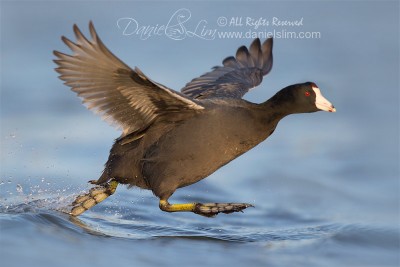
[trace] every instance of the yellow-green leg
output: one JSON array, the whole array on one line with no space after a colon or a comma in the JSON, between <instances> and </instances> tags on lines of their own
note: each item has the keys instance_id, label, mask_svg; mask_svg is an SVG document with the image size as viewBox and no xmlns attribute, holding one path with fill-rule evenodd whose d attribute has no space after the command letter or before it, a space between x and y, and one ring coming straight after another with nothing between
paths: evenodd
<instances>
[{"instance_id":1,"label":"yellow-green leg","mask_svg":"<svg viewBox=\"0 0 400 267\"><path fill-rule=\"evenodd\" d=\"M118 181L112 180L104 185L100 185L90 189L88 193L78 196L72 204L73 207L70 212L70 215L77 216L101 202L110 196L115 192L118 185ZM91 183L95 183L95 181L91 181Z\"/></svg>"},{"instance_id":2,"label":"yellow-green leg","mask_svg":"<svg viewBox=\"0 0 400 267\"><path fill-rule=\"evenodd\" d=\"M245 209L249 207L253 207L253 205L245 203L195 203L175 204L171 204L166 200L161 199L159 203L160 209L167 212L193 212L202 216L211 217L215 216L220 213L227 213L225 214L236 212L241 212Z\"/></svg>"}]
</instances>

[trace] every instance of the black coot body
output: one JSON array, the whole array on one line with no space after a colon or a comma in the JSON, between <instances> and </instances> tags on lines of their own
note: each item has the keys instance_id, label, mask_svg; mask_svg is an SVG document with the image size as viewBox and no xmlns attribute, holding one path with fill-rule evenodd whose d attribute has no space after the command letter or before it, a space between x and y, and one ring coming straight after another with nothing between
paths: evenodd
<instances>
[{"instance_id":1,"label":"black coot body","mask_svg":"<svg viewBox=\"0 0 400 267\"><path fill-rule=\"evenodd\" d=\"M151 190L160 200L160 209L167 211L192 211L201 215L212 216L221 212L227 213L244 209L251 205L230 203L222 204L215 203L203 204L199 203L170 205L167 200L177 189L197 182L260 143L273 133L279 121L285 116L296 113L306 113L322 110L335 112L333 105L322 96L318 87L312 82L287 86L264 103L256 104L242 99L243 95L250 89L260 84L264 75L268 74L272 67L272 38L261 44L259 39L254 40L249 49L243 46L238 49L235 57L228 57L223 62L223 66L216 67L211 71L193 80L184 87L181 94L151 80L137 68L131 69L111 53L103 44L90 23L91 41L87 40L75 25L74 29L77 39L75 44L63 36L63 41L72 49L74 55L68 55L55 51L60 78L78 94L89 108L103 116L108 121L122 128L123 134L115 141L102 175L95 183L105 188L98 187L74 203L78 208L70 214L78 215L110 195L115 191L116 184L111 190L108 186L111 181L115 184L119 183Z\"/></svg>"}]
</instances>

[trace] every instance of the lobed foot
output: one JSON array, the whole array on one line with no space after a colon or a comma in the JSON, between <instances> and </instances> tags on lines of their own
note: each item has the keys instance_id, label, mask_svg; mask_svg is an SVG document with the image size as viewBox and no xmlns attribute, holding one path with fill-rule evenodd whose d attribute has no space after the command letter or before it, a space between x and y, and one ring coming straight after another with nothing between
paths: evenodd
<instances>
[{"instance_id":1,"label":"lobed foot","mask_svg":"<svg viewBox=\"0 0 400 267\"><path fill-rule=\"evenodd\" d=\"M245 209L249 207L254 207L253 205L245 203L193 203L175 204L171 204L166 200L161 199L159 205L160 209L167 212L193 212L200 215L208 217L213 217L220 213L227 213L225 214L236 212L241 212Z\"/></svg>"},{"instance_id":2,"label":"lobed foot","mask_svg":"<svg viewBox=\"0 0 400 267\"><path fill-rule=\"evenodd\" d=\"M196 203L195 207L193 211L195 213L204 216L209 217L213 217L220 213L224 213L227 214L235 212L243 212L243 210L249 207L254 207L253 205L245 203Z\"/></svg>"},{"instance_id":3,"label":"lobed foot","mask_svg":"<svg viewBox=\"0 0 400 267\"><path fill-rule=\"evenodd\" d=\"M78 196L72 204L73 206L69 214L73 216L77 216L101 202L107 198L114 193L117 187L118 183L116 181L112 181L107 184L98 186L97 186L91 189L88 193L81 195Z\"/></svg>"}]
</instances>

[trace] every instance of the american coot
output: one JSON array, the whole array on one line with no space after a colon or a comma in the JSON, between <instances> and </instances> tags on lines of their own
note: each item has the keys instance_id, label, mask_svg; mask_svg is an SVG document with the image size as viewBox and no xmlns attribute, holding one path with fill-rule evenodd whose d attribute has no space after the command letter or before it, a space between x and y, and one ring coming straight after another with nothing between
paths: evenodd
<instances>
[{"instance_id":1,"label":"american coot","mask_svg":"<svg viewBox=\"0 0 400 267\"><path fill-rule=\"evenodd\" d=\"M77 216L113 194L118 184L125 184L151 190L160 199L159 206L161 210L169 212L187 211L210 217L220 213L228 213L240 211L253 205L242 203L203 203L171 204L167 201L176 189L193 184L208 176L219 168L252 148L270 136L281 119L290 114L315 112L320 110L335 112L334 106L322 96L316 84L309 82L289 86L281 90L264 103L256 104L242 99L244 94L261 83L263 76L269 73L272 67L273 59L272 53L273 39L268 39L261 45L260 40L255 38L248 50L244 45L238 49L235 56L227 57L223 62L223 66L214 67L211 71L189 82L179 93L151 80L137 68L131 69L108 50L98 36L91 21L89 27L92 40L88 40L74 24L73 29L77 39L76 44L63 36L62 41L74 52L70 55L55 51L57 71L64 82L83 99L83 103L91 110L101 115L103 119L122 129L122 135L117 139L112 147L103 172L99 179L91 182L97 185L86 194L79 196L72 204L71 215Z\"/></svg>"}]
</instances>

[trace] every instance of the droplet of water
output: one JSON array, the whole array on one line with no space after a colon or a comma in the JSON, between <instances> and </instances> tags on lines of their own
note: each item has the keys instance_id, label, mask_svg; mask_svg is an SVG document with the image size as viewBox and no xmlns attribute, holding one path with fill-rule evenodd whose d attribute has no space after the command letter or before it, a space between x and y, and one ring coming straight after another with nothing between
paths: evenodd
<instances>
[{"instance_id":1,"label":"droplet of water","mask_svg":"<svg viewBox=\"0 0 400 267\"><path fill-rule=\"evenodd\" d=\"M21 185L19 184L17 184L16 187L16 191L19 193L23 193L23 189Z\"/></svg>"}]
</instances>

